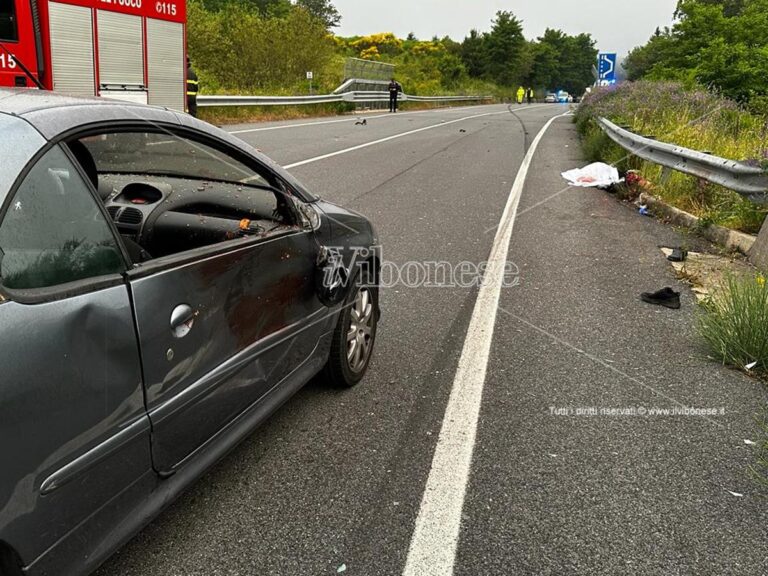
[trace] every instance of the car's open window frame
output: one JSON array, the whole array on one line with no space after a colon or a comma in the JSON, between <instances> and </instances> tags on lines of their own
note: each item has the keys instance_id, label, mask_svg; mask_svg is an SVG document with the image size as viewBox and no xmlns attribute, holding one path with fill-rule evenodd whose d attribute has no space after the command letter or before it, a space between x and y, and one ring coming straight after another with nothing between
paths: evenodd
<instances>
[{"instance_id":1,"label":"car's open window frame","mask_svg":"<svg viewBox=\"0 0 768 576\"><path fill-rule=\"evenodd\" d=\"M279 174L266 164L244 151L238 149L230 143L215 136L183 125L135 120L137 121L103 122L95 123L73 129L58 136L55 142L63 142L111 133L124 132L143 132L161 134L166 134L170 137L178 137L207 146L228 156L262 176L271 184L273 193L285 195L289 201L288 205L293 222L261 236L237 238L199 247L152 259L142 263L132 263L126 252L124 242L115 224L110 217L109 222L115 234L119 237L120 245L129 264L125 277L129 280L134 280L209 258L246 249L250 249L257 245L292 234L313 233L311 227L304 226L302 217L292 202L305 203L300 194ZM106 207L92 183L88 181L89 187L105 211ZM252 186L263 190L264 186ZM78 170L82 171L82 167L78 164Z\"/></svg>"}]
</instances>

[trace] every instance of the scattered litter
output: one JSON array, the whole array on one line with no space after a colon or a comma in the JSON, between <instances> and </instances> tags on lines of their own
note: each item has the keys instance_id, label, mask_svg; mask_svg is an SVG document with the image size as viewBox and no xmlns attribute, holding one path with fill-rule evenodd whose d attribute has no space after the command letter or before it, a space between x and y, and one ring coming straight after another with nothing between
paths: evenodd
<instances>
[{"instance_id":1,"label":"scattered litter","mask_svg":"<svg viewBox=\"0 0 768 576\"><path fill-rule=\"evenodd\" d=\"M746 370L752 370L756 365L757 367L758 362L753 362L745 366Z\"/></svg>"},{"instance_id":2,"label":"scattered litter","mask_svg":"<svg viewBox=\"0 0 768 576\"><path fill-rule=\"evenodd\" d=\"M464 129L460 129L459 132L462 133L466 133L466 130Z\"/></svg>"},{"instance_id":3,"label":"scattered litter","mask_svg":"<svg viewBox=\"0 0 768 576\"><path fill-rule=\"evenodd\" d=\"M641 293L641 300L647 303L666 307L672 309L678 309L681 307L680 298L680 294L669 287L666 287L656 292L652 293Z\"/></svg>"},{"instance_id":4,"label":"scattered litter","mask_svg":"<svg viewBox=\"0 0 768 576\"><path fill-rule=\"evenodd\" d=\"M752 446L756 445L757 444L753 441L746 439L744 440L744 444Z\"/></svg>"},{"instance_id":5,"label":"scattered litter","mask_svg":"<svg viewBox=\"0 0 768 576\"><path fill-rule=\"evenodd\" d=\"M744 496L743 494L730 491L731 490L727 490L728 493L735 497L739 498L743 498Z\"/></svg>"},{"instance_id":6,"label":"scattered litter","mask_svg":"<svg viewBox=\"0 0 768 576\"><path fill-rule=\"evenodd\" d=\"M400 504L400 502L398 501L394 501L393 504L395 506L399 506Z\"/></svg>"},{"instance_id":7,"label":"scattered litter","mask_svg":"<svg viewBox=\"0 0 768 576\"><path fill-rule=\"evenodd\" d=\"M343 564L337 568L337 573L342 573L346 571L347 569L346 564Z\"/></svg>"},{"instance_id":8,"label":"scattered litter","mask_svg":"<svg viewBox=\"0 0 768 576\"><path fill-rule=\"evenodd\" d=\"M639 206L639 214L642 216L651 216L650 212L647 206L648 205L643 204Z\"/></svg>"},{"instance_id":9,"label":"scattered litter","mask_svg":"<svg viewBox=\"0 0 768 576\"><path fill-rule=\"evenodd\" d=\"M363 119L360 121L358 121L354 124L357 125L367 126L367 119Z\"/></svg>"},{"instance_id":10,"label":"scattered litter","mask_svg":"<svg viewBox=\"0 0 768 576\"><path fill-rule=\"evenodd\" d=\"M686 260L688 255L687 250L679 248L674 248L671 253L667 256L667 260L674 262L682 262Z\"/></svg>"},{"instance_id":11,"label":"scattered litter","mask_svg":"<svg viewBox=\"0 0 768 576\"><path fill-rule=\"evenodd\" d=\"M559 456L556 454L548 454L549 457L553 458L557 458Z\"/></svg>"},{"instance_id":12,"label":"scattered litter","mask_svg":"<svg viewBox=\"0 0 768 576\"><path fill-rule=\"evenodd\" d=\"M571 170L562 173L562 177L568 181L572 186L605 188L623 181L617 169L607 164L598 162L589 165L583 168Z\"/></svg>"}]
</instances>

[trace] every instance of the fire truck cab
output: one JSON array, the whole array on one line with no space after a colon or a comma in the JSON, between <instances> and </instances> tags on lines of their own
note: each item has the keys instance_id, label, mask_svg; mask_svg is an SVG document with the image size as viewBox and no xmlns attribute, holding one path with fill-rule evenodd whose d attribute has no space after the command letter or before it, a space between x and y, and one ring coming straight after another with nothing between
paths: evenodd
<instances>
[{"instance_id":1,"label":"fire truck cab","mask_svg":"<svg viewBox=\"0 0 768 576\"><path fill-rule=\"evenodd\" d=\"M0 86L35 87L24 71L24 67L47 89L79 96L99 96L161 106L184 111L186 99L186 41L185 34L186 12L185 0L0 0Z\"/></svg>"}]
</instances>

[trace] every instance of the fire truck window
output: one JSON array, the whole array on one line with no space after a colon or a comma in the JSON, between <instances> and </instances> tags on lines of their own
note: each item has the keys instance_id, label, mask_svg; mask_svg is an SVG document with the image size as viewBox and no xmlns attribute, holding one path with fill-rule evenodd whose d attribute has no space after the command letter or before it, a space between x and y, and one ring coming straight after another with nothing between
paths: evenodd
<instances>
[{"instance_id":1,"label":"fire truck window","mask_svg":"<svg viewBox=\"0 0 768 576\"><path fill-rule=\"evenodd\" d=\"M14 42L18 41L17 25L15 7L15 0L0 0L0 40L5 41Z\"/></svg>"}]
</instances>

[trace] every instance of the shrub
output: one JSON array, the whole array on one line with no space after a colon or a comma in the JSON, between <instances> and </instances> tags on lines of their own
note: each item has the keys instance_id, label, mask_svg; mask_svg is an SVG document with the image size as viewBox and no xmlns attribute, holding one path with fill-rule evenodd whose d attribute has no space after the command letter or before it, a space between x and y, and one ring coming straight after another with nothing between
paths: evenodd
<instances>
[{"instance_id":1,"label":"shrub","mask_svg":"<svg viewBox=\"0 0 768 576\"><path fill-rule=\"evenodd\" d=\"M768 285L763 275L752 278L741 278L729 277L724 287L703 304L698 324L700 333L715 357L724 363L741 368L755 364L750 370L758 374L768 375Z\"/></svg>"}]
</instances>

